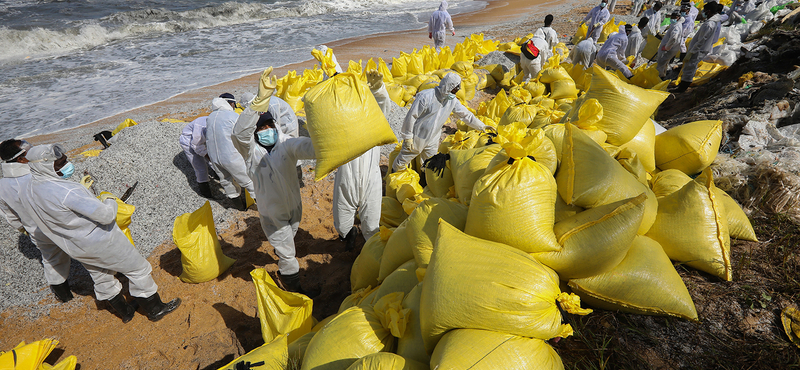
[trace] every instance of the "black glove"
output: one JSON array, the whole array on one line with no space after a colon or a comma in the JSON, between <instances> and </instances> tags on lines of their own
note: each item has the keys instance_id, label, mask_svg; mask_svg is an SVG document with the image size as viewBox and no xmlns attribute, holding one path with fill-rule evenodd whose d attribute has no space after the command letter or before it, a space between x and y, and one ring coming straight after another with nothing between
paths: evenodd
<instances>
[{"instance_id":1,"label":"black glove","mask_svg":"<svg viewBox=\"0 0 800 370\"><path fill-rule=\"evenodd\" d=\"M447 162L450 158L449 154L438 153L425 161L421 167L429 169L438 176L442 176Z\"/></svg>"}]
</instances>

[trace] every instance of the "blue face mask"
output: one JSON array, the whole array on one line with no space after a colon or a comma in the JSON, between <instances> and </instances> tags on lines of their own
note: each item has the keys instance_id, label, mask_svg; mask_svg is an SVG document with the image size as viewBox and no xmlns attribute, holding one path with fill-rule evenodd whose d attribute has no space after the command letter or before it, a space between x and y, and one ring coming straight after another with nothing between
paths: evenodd
<instances>
[{"instance_id":1,"label":"blue face mask","mask_svg":"<svg viewBox=\"0 0 800 370\"><path fill-rule=\"evenodd\" d=\"M450 93L449 93L445 95L445 100L452 100L456 98L456 94Z\"/></svg>"},{"instance_id":2,"label":"blue face mask","mask_svg":"<svg viewBox=\"0 0 800 370\"><path fill-rule=\"evenodd\" d=\"M607 4L606 3L602 3L600 4L601 8L605 8Z\"/></svg>"},{"instance_id":3,"label":"blue face mask","mask_svg":"<svg viewBox=\"0 0 800 370\"><path fill-rule=\"evenodd\" d=\"M682 12L680 13L682 17L686 17L687 13L686 12Z\"/></svg>"},{"instance_id":4,"label":"blue face mask","mask_svg":"<svg viewBox=\"0 0 800 370\"><path fill-rule=\"evenodd\" d=\"M69 162L68 162L60 169L59 173L60 171L62 173L61 178L66 179L70 178L74 173L75 169L73 163Z\"/></svg>"},{"instance_id":5,"label":"blue face mask","mask_svg":"<svg viewBox=\"0 0 800 370\"><path fill-rule=\"evenodd\" d=\"M277 136L276 129L272 128L267 129L257 133L257 139L259 143L265 146L274 146L277 140Z\"/></svg>"}]
</instances>

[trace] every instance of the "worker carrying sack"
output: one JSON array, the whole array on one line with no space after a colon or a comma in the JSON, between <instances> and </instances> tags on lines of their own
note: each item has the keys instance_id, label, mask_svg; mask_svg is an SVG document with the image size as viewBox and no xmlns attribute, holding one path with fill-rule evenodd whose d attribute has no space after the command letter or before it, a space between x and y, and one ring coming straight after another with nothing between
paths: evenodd
<instances>
[{"instance_id":1,"label":"worker carrying sack","mask_svg":"<svg viewBox=\"0 0 800 370\"><path fill-rule=\"evenodd\" d=\"M183 271L179 278L184 282L191 283L202 283L216 278L230 267L236 261L223 254L215 228L211 205L207 200L202 207L195 212L183 214L175 219L173 230L173 240L181 253L181 260Z\"/></svg>"},{"instance_id":2,"label":"worker carrying sack","mask_svg":"<svg viewBox=\"0 0 800 370\"><path fill-rule=\"evenodd\" d=\"M315 170L315 180L318 181L340 166L358 157L373 147L398 142L367 84L352 73L346 72L334 76L310 89L303 98L307 119L307 127L316 153L317 163Z\"/></svg>"}]
</instances>

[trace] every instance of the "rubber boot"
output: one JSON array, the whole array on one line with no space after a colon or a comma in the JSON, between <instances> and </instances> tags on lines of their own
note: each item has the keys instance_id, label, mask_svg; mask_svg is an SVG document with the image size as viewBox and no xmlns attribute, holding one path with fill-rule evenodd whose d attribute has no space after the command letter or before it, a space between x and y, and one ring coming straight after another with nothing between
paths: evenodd
<instances>
[{"instance_id":1,"label":"rubber boot","mask_svg":"<svg viewBox=\"0 0 800 370\"><path fill-rule=\"evenodd\" d=\"M692 83L691 81L681 81L675 91L677 93L681 93L686 91Z\"/></svg>"},{"instance_id":2,"label":"rubber boot","mask_svg":"<svg viewBox=\"0 0 800 370\"><path fill-rule=\"evenodd\" d=\"M133 304L128 304L125 298L121 292L114 297L108 300L107 301L113 309L121 318L124 324L131 321L135 314L138 305L134 302Z\"/></svg>"},{"instance_id":3,"label":"rubber boot","mask_svg":"<svg viewBox=\"0 0 800 370\"><path fill-rule=\"evenodd\" d=\"M355 227L352 227L346 236L341 240L345 242L345 251L350 251L354 249L355 247L356 240L357 236L357 232Z\"/></svg>"},{"instance_id":4,"label":"rubber boot","mask_svg":"<svg viewBox=\"0 0 800 370\"><path fill-rule=\"evenodd\" d=\"M59 300L62 302L67 302L73 299L74 297L70 290L69 282L65 281L64 283L56 285L51 285L50 288L51 290L57 298Z\"/></svg>"},{"instance_id":5,"label":"rubber boot","mask_svg":"<svg viewBox=\"0 0 800 370\"><path fill-rule=\"evenodd\" d=\"M210 187L209 182L200 182L202 183L198 183L199 191L200 195L206 198L212 198L213 196Z\"/></svg>"},{"instance_id":6,"label":"rubber boot","mask_svg":"<svg viewBox=\"0 0 800 370\"><path fill-rule=\"evenodd\" d=\"M285 290L288 291L303 294L312 299L318 296L321 292L317 289L312 290L310 289L303 289L300 282L300 272L294 274L288 275L283 275L278 271L278 276Z\"/></svg>"},{"instance_id":7,"label":"rubber boot","mask_svg":"<svg viewBox=\"0 0 800 370\"><path fill-rule=\"evenodd\" d=\"M159 320L180 306L181 302L181 298L176 298L166 304L162 302L158 293L156 293L146 298L136 298L140 305L144 310L149 320L154 322Z\"/></svg>"}]
</instances>

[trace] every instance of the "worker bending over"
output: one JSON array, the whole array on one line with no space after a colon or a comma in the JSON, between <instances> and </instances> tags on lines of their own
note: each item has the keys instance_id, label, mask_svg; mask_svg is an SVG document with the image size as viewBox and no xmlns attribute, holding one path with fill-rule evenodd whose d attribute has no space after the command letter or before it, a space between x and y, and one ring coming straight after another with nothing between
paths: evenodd
<instances>
[{"instance_id":1,"label":"worker bending over","mask_svg":"<svg viewBox=\"0 0 800 370\"><path fill-rule=\"evenodd\" d=\"M628 36L628 44L625 51L625 56L627 57L634 56L634 58L638 58L644 48L646 44L645 40L641 31L645 30L649 22L649 19L645 17L642 17L636 26L632 28L630 33Z\"/></svg>"},{"instance_id":2,"label":"worker bending over","mask_svg":"<svg viewBox=\"0 0 800 370\"><path fill-rule=\"evenodd\" d=\"M631 70L625 63L625 51L627 47L628 37L633 27L629 25L620 25L619 31L609 36L598 52L596 62L599 66L604 68L621 71L626 78L631 78L632 74Z\"/></svg>"},{"instance_id":3,"label":"worker bending over","mask_svg":"<svg viewBox=\"0 0 800 370\"><path fill-rule=\"evenodd\" d=\"M520 65L524 74L523 77L523 83L537 77L543 66L552 55L551 50L545 40L537 35L528 40L521 46L520 61Z\"/></svg>"},{"instance_id":4,"label":"worker bending over","mask_svg":"<svg viewBox=\"0 0 800 370\"><path fill-rule=\"evenodd\" d=\"M680 43L682 39L683 25L683 20L678 12L674 12L670 17L671 23L660 43L657 58L657 69L659 76L662 80L666 79L666 73L673 58L679 54L681 49Z\"/></svg>"}]
</instances>

